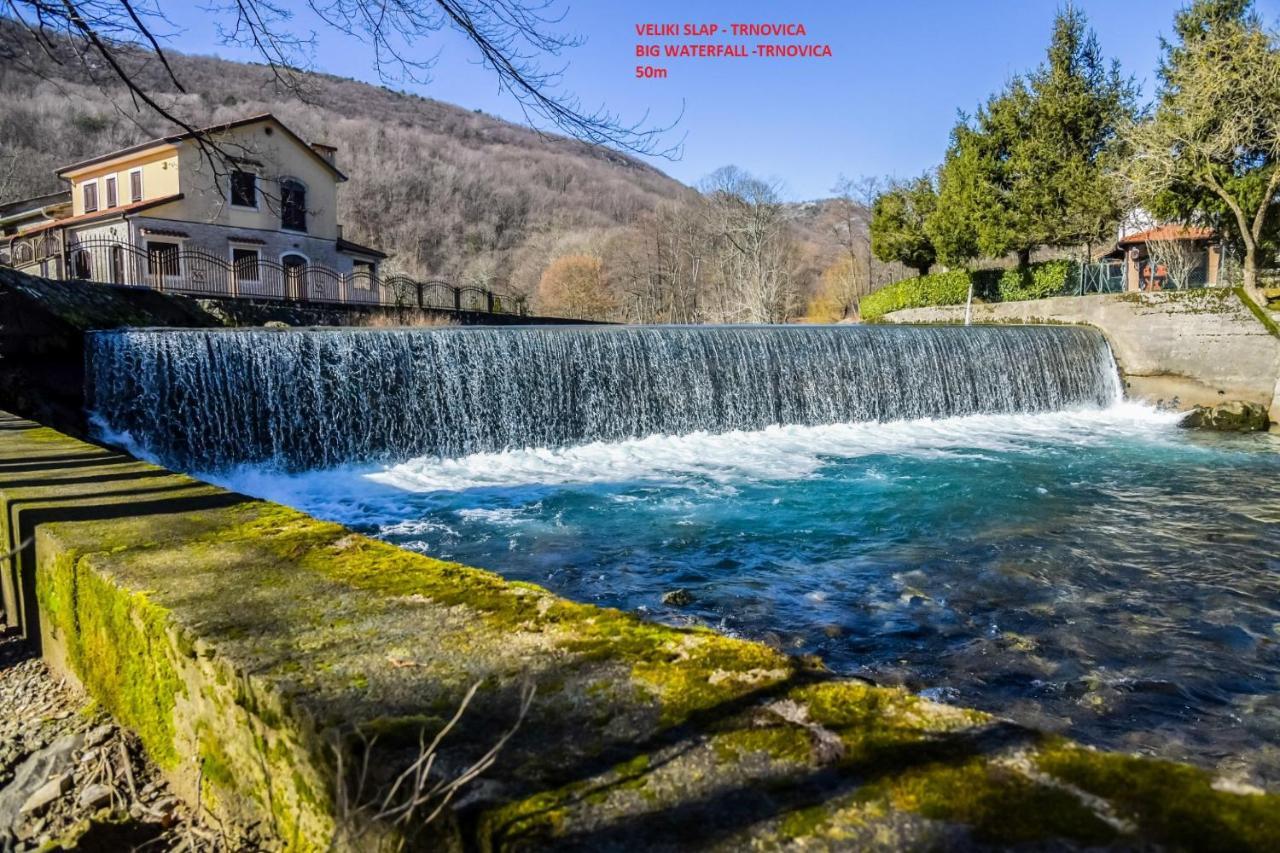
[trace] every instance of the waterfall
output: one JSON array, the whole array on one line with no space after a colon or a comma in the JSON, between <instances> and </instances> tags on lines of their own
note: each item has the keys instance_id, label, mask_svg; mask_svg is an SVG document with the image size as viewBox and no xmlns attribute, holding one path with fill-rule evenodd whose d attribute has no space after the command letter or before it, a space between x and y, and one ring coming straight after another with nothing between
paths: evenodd
<instances>
[{"instance_id":1,"label":"waterfall","mask_svg":"<svg viewBox=\"0 0 1280 853\"><path fill-rule=\"evenodd\" d=\"M766 327L533 327L376 330L124 330L92 333L87 349L88 408L105 436L121 436L173 468L210 472L242 464L264 464L292 472L356 462L400 461L422 455L456 456L515 447L553 446L698 431L756 430L770 425L901 420L982 413L1034 412L1110 404L1119 398L1119 383L1107 343L1098 331L1074 327L907 327L850 325Z\"/></svg>"}]
</instances>

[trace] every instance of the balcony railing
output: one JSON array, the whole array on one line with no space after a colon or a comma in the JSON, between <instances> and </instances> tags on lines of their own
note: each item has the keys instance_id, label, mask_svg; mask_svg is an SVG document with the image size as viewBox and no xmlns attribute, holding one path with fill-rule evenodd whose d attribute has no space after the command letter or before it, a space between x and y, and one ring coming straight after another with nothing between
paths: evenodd
<instances>
[{"instance_id":1,"label":"balcony railing","mask_svg":"<svg viewBox=\"0 0 1280 853\"><path fill-rule=\"evenodd\" d=\"M442 280L418 280L402 275L379 276L367 271L344 273L316 264L297 265L281 264L261 257L233 261L205 251L168 244L162 249L142 249L127 242L108 239L89 239L70 245L64 255L53 241L14 247L11 267L36 274L57 275L67 279L201 297L283 301L308 304L367 305L525 315L525 300L475 286L456 286Z\"/></svg>"}]
</instances>

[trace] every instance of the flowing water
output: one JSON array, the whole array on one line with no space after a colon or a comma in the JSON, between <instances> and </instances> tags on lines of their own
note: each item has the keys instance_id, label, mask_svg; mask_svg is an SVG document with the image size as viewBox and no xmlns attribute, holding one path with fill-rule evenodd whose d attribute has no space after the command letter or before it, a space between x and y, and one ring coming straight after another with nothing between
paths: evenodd
<instances>
[{"instance_id":1,"label":"flowing water","mask_svg":"<svg viewBox=\"0 0 1280 853\"><path fill-rule=\"evenodd\" d=\"M1280 787L1280 443L1272 436L1219 436L1180 431L1175 416L1122 402L1103 339L1081 329L745 329L677 329L246 333L114 333L97 336L93 356L97 413L104 433L146 454L412 548L541 584L575 599L638 611L674 624L697 623L823 657L831 668L994 711L1098 745L1190 760L1264 787ZM693 599L684 605L663 603L664 594L679 587Z\"/></svg>"}]
</instances>

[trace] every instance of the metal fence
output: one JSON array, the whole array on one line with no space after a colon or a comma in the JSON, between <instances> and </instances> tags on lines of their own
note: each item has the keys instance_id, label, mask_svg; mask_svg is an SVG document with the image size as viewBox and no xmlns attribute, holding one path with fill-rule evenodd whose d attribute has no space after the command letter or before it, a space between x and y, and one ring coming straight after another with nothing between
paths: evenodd
<instances>
[{"instance_id":1,"label":"metal fence","mask_svg":"<svg viewBox=\"0 0 1280 853\"><path fill-rule=\"evenodd\" d=\"M1118 293L1127 291L1130 286L1126 272L1126 262L1122 260L1083 264L1078 267L1074 286L1068 285L1063 294L1076 295ZM1183 281L1176 280L1160 265L1144 264L1136 267L1136 291L1148 292L1201 289L1220 285L1210 284L1207 279L1207 272L1203 266L1192 268Z\"/></svg>"},{"instance_id":2,"label":"metal fence","mask_svg":"<svg viewBox=\"0 0 1280 853\"><path fill-rule=\"evenodd\" d=\"M142 288L191 296L344 305L367 305L525 315L525 300L483 288L453 285L441 280L420 281L403 275L378 276L367 270L344 273L320 265L279 263L257 256L233 261L206 251L170 244L144 249L127 242L109 239L89 239L70 245L63 258L60 247L46 244L43 249L15 255L11 265L20 270L47 267L56 254L65 278L124 287Z\"/></svg>"}]
</instances>

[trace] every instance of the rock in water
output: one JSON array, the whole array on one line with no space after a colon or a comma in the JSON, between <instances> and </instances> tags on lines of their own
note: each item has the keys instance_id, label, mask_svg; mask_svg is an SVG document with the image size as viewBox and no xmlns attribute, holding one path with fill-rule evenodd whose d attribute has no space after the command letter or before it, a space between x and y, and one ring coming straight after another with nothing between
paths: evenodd
<instances>
[{"instance_id":1,"label":"rock in water","mask_svg":"<svg viewBox=\"0 0 1280 853\"><path fill-rule=\"evenodd\" d=\"M695 600L695 596L687 590L682 588L678 588L667 592L662 596L662 603L671 606L681 607L691 605Z\"/></svg>"},{"instance_id":2,"label":"rock in water","mask_svg":"<svg viewBox=\"0 0 1280 853\"><path fill-rule=\"evenodd\" d=\"M1268 430L1269 420L1266 408L1256 403L1237 401L1232 401L1210 407L1198 406L1186 414L1180 422L1181 427L1221 431L1251 432Z\"/></svg>"}]
</instances>

